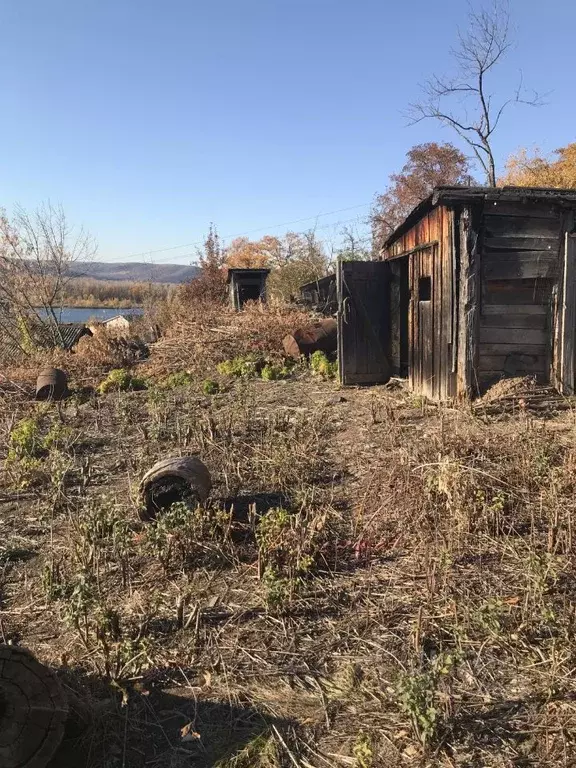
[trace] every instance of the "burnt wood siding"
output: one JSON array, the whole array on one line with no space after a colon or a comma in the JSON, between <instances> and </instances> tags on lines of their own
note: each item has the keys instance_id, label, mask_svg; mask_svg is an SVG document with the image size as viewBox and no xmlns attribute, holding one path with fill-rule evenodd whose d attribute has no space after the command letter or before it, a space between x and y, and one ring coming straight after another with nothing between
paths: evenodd
<instances>
[{"instance_id":1,"label":"burnt wood siding","mask_svg":"<svg viewBox=\"0 0 576 768\"><path fill-rule=\"evenodd\" d=\"M504 376L533 374L543 381L549 381L552 351L552 308L553 290L559 280L562 221L561 211L548 203L485 203L480 235L481 265L481 296L477 377L480 391Z\"/></svg>"},{"instance_id":2,"label":"burnt wood siding","mask_svg":"<svg viewBox=\"0 0 576 768\"><path fill-rule=\"evenodd\" d=\"M456 396L456 360L454 346L456 339L456 301L455 297L456 281L455 254L452 246L453 236L453 211L444 206L438 206L426 215L392 244L383 257L388 260L394 260L404 256L408 259L408 271L409 303L407 336L409 380L413 390L436 400L443 400ZM401 367L400 354L400 329L402 321L401 301L393 302L391 322L393 366L396 370ZM418 293L430 278L430 294L428 300ZM399 269L392 267L393 274L399 274Z\"/></svg>"}]
</instances>

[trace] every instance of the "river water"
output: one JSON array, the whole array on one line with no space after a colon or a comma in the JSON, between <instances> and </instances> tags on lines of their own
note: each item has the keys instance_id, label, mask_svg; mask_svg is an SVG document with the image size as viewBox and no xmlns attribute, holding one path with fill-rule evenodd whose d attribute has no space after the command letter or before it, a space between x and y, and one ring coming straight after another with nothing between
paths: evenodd
<instances>
[{"instance_id":1,"label":"river water","mask_svg":"<svg viewBox=\"0 0 576 768\"><path fill-rule=\"evenodd\" d=\"M56 310L57 317L61 323L85 323L91 319L102 321L109 319L117 315L122 314L130 315L131 314L141 315L144 311L140 308L113 308L91 307L63 307ZM44 310L38 308L37 310L40 316L45 316Z\"/></svg>"}]
</instances>

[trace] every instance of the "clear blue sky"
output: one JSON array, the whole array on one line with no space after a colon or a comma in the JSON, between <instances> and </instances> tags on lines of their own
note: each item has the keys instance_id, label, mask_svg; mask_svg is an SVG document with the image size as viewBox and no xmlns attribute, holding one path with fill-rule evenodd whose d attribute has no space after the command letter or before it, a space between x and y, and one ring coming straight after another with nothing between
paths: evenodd
<instances>
[{"instance_id":1,"label":"clear blue sky","mask_svg":"<svg viewBox=\"0 0 576 768\"><path fill-rule=\"evenodd\" d=\"M99 259L120 260L131 254L200 240L212 220L224 236L239 233L278 224L368 202L385 187L388 175L402 165L407 148L425 140L452 140L451 133L431 123L408 127L402 110L418 95L417 83L433 70L444 71L449 66L448 50L468 9L462 0L162 0L4 0L0 2L1 39L0 204L10 211L16 202L29 208L46 199L62 203L70 219L89 228L100 243ZM543 109L518 108L508 114L495 144L500 159L520 144L538 144L548 151L576 139L575 50L576 2L571 0L511 0L518 45L499 71L503 87L522 71L526 86L551 93ZM157 254L153 259L185 263L190 248ZM367 213L369 207L319 219L320 226Z\"/></svg>"}]
</instances>

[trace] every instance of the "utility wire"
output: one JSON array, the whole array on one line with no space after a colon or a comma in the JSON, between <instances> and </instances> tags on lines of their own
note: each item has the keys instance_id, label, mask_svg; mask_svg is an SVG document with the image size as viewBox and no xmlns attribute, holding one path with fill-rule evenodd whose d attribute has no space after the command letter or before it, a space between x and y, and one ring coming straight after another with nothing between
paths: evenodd
<instances>
[{"instance_id":1,"label":"utility wire","mask_svg":"<svg viewBox=\"0 0 576 768\"><path fill-rule=\"evenodd\" d=\"M316 214L316 215L278 224L263 227L231 235L220 236L220 240L230 240L236 238L274 229L317 219L323 217L352 210L366 207L372 204L371 202L325 212ZM141 257L148 257L158 253L177 250L184 248L189 248L203 245L204 240L153 250L139 252L128 255L118 261ZM191 254L186 254L176 258L182 258ZM162 263L162 259L155 263Z\"/></svg>"},{"instance_id":2,"label":"utility wire","mask_svg":"<svg viewBox=\"0 0 576 768\"><path fill-rule=\"evenodd\" d=\"M158 259L151 263L151 266L167 263L172 263L177 260L193 257L197 255L195 252L191 251L175 256L169 256L164 258ZM315 228L314 231L321 231L353 222L358 222L360 217L355 217L350 219L338 221L330 224ZM372 237L367 237L362 240L358 239L356 242L360 243L370 241ZM239 237L242 235L237 235L220 238L223 240L231 239L235 237ZM304 231L293 233L296 234L303 234L308 230L302 230ZM202 245L204 241L200 241L196 244L190 244L193 245ZM271 228L264 228L256 231L264 231ZM146 252L146 255L155 253L154 251L152 252ZM278 225L281 226L288 226L286 225Z\"/></svg>"}]
</instances>

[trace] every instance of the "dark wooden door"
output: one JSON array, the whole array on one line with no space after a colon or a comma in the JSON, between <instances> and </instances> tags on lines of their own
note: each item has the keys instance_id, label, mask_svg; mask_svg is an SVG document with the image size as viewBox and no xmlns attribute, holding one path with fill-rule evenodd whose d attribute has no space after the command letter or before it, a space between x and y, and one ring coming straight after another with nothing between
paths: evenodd
<instances>
[{"instance_id":1,"label":"dark wooden door","mask_svg":"<svg viewBox=\"0 0 576 768\"><path fill-rule=\"evenodd\" d=\"M338 304L338 354L340 379L343 384L358 384L385 383L390 378L389 347L389 268L387 262L377 261L345 261L339 263L337 272Z\"/></svg>"},{"instance_id":2,"label":"dark wooden door","mask_svg":"<svg viewBox=\"0 0 576 768\"><path fill-rule=\"evenodd\" d=\"M438 395L435 379L434 337L435 311L435 288L434 270L436 255L436 246L431 246L415 252L412 257L412 276L411 283L413 287L411 297L412 310L411 314L412 318L411 383L412 389L434 399Z\"/></svg>"}]
</instances>

